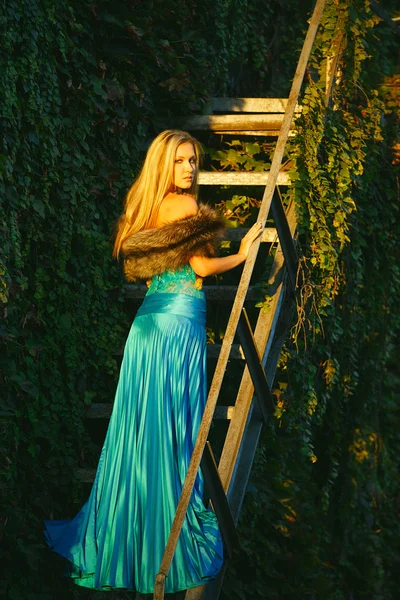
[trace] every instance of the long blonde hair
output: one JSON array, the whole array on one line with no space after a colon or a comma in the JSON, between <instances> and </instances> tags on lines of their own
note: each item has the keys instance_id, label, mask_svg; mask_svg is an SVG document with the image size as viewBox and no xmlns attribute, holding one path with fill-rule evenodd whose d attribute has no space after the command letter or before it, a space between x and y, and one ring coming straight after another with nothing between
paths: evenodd
<instances>
[{"instance_id":1,"label":"long blonde hair","mask_svg":"<svg viewBox=\"0 0 400 600\"><path fill-rule=\"evenodd\" d=\"M165 130L154 139L147 152L143 166L140 173L131 186L125 198L124 211L116 223L114 230L115 240L112 256L118 259L123 243L127 237L143 229L154 226L161 203L164 197L173 189L173 182L175 159L178 146L183 143L188 142L193 144L196 157L196 164L199 165L201 150L199 142L187 132L178 130ZM197 178L198 170L197 168L191 186L185 193L197 198L198 188Z\"/></svg>"}]
</instances>

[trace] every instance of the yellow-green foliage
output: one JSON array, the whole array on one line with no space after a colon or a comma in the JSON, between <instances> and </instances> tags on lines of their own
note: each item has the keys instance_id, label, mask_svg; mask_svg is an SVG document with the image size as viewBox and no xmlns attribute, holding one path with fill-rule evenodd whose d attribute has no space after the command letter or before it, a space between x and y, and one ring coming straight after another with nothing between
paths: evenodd
<instances>
[{"instance_id":1,"label":"yellow-green foliage","mask_svg":"<svg viewBox=\"0 0 400 600\"><path fill-rule=\"evenodd\" d=\"M398 410L395 402L400 386L397 339L400 324L399 295L400 226L398 173L392 151L396 139L398 102L391 82L388 50L392 34L382 26L367 2L327 2L312 54L301 100L302 112L296 120L297 135L289 140L286 158L293 184L284 198L285 205L294 200L297 213L301 287L291 329L280 360L275 387L276 409L272 426L265 430L239 530L245 541L228 575L223 598L320 599L390 599L396 596L399 580L392 563L399 550L398 500L399 468ZM224 169L261 171L269 168L270 147L262 147L259 141L230 141L228 149L208 152ZM232 220L240 219L241 224L258 213L256 200L239 194L221 204ZM337 69L330 96L327 100L327 63L334 61ZM269 308L268 288L261 304Z\"/></svg>"}]
</instances>

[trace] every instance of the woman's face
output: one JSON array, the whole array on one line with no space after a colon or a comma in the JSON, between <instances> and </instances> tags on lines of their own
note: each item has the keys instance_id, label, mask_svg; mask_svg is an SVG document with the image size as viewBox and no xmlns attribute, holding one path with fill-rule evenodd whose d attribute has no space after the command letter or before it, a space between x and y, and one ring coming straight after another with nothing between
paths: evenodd
<instances>
[{"instance_id":1,"label":"woman's face","mask_svg":"<svg viewBox=\"0 0 400 600\"><path fill-rule=\"evenodd\" d=\"M175 186L184 189L190 188L193 182L197 167L197 161L194 147L191 142L183 142L178 147L176 152L174 168L174 175L173 182Z\"/></svg>"}]
</instances>

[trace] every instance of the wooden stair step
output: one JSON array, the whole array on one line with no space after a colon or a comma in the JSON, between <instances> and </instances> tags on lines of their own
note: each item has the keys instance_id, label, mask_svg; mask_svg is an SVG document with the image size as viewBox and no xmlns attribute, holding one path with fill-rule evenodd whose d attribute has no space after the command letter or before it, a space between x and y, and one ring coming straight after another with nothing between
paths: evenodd
<instances>
[{"instance_id":1,"label":"wooden stair step","mask_svg":"<svg viewBox=\"0 0 400 600\"><path fill-rule=\"evenodd\" d=\"M232 344L229 358L232 360L243 360L245 359L243 351L240 344ZM217 343L213 344L206 344L207 352L207 358L218 359L220 352L221 348L221 344Z\"/></svg>"},{"instance_id":2,"label":"wooden stair step","mask_svg":"<svg viewBox=\"0 0 400 600\"><path fill-rule=\"evenodd\" d=\"M260 172L248 171L201 171L199 174L199 185L225 185L236 186L240 185L245 186L266 186L269 176L269 171ZM278 175L277 182L277 186L291 186L291 181L287 171L281 171Z\"/></svg>"},{"instance_id":3,"label":"wooden stair step","mask_svg":"<svg viewBox=\"0 0 400 600\"><path fill-rule=\"evenodd\" d=\"M237 290L237 286L231 285L218 285L212 286L206 285L202 287L208 300L212 300L233 301L236 295ZM148 289L145 284L124 284L125 296L128 299L139 299L144 297ZM251 286L247 289L246 300L250 301L255 299L255 293L253 287Z\"/></svg>"},{"instance_id":4,"label":"wooden stair step","mask_svg":"<svg viewBox=\"0 0 400 600\"><path fill-rule=\"evenodd\" d=\"M212 131L218 133L240 133L245 131L256 132L260 132L264 135L268 134L273 135L279 134L283 119L283 114L279 113L275 114L244 114L216 115L194 115L186 117L181 117L177 119L175 125L185 130L196 131ZM293 130L293 123L291 127Z\"/></svg>"},{"instance_id":5,"label":"wooden stair step","mask_svg":"<svg viewBox=\"0 0 400 600\"><path fill-rule=\"evenodd\" d=\"M252 136L269 138L272 137L278 137L280 134L280 130L276 129L277 130L243 130L239 131L235 130L227 130L220 131L218 130L212 132L217 135L228 135L241 137L246 136ZM293 130L289 132L289 137L292 137L297 133Z\"/></svg>"},{"instance_id":6,"label":"wooden stair step","mask_svg":"<svg viewBox=\"0 0 400 600\"><path fill-rule=\"evenodd\" d=\"M225 239L231 241L236 241L240 242L243 237L249 230L249 228L241 228L243 227L233 228L234 227L226 229ZM272 227L266 227L263 232L261 239L261 242L272 243L278 241L278 236L276 228Z\"/></svg>"},{"instance_id":7,"label":"wooden stair step","mask_svg":"<svg viewBox=\"0 0 400 600\"><path fill-rule=\"evenodd\" d=\"M231 360L244 360L244 354L241 348L240 344L232 344L231 348L230 357ZM218 359L221 347L221 344L207 344L206 349L207 347L207 358ZM123 344L119 350L115 354L115 356L121 356L123 353L125 344Z\"/></svg>"},{"instance_id":8,"label":"wooden stair step","mask_svg":"<svg viewBox=\"0 0 400 600\"><path fill-rule=\"evenodd\" d=\"M235 406L216 406L214 413L214 420L232 420L235 410Z\"/></svg>"},{"instance_id":9,"label":"wooden stair step","mask_svg":"<svg viewBox=\"0 0 400 600\"><path fill-rule=\"evenodd\" d=\"M86 418L91 419L109 419L112 413L113 403L92 403L88 408L86 412ZM220 420L229 420L232 418L234 410L234 406L217 406L214 414L214 418Z\"/></svg>"}]
</instances>

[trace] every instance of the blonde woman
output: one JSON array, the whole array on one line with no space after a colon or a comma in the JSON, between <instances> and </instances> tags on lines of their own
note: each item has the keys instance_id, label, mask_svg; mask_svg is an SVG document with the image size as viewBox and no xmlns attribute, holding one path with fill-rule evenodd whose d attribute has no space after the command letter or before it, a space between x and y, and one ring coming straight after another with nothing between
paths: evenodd
<instances>
[{"instance_id":1,"label":"blonde woman","mask_svg":"<svg viewBox=\"0 0 400 600\"><path fill-rule=\"evenodd\" d=\"M113 254L117 259L122 255L124 272L128 281L146 280L148 290L132 324L126 343L112 414L90 497L75 518L69 521L46 521L45 539L53 550L69 560L68 576L78 585L101 590L124 589L151 595L169 534L191 456L206 400L206 350L205 327L206 309L202 280L206 276L227 271L244 262L250 247L263 229L257 222L244 237L238 253L224 257L216 257L216 248L224 229L223 219L207 205L197 203L197 180L200 151L198 142L185 131L167 130L158 135L149 148L142 170L127 195L123 213L116 224ZM216 576L223 563L223 546L216 516L203 504L203 476L199 471L182 530L165 586L167 595L208 582Z\"/></svg>"}]
</instances>

